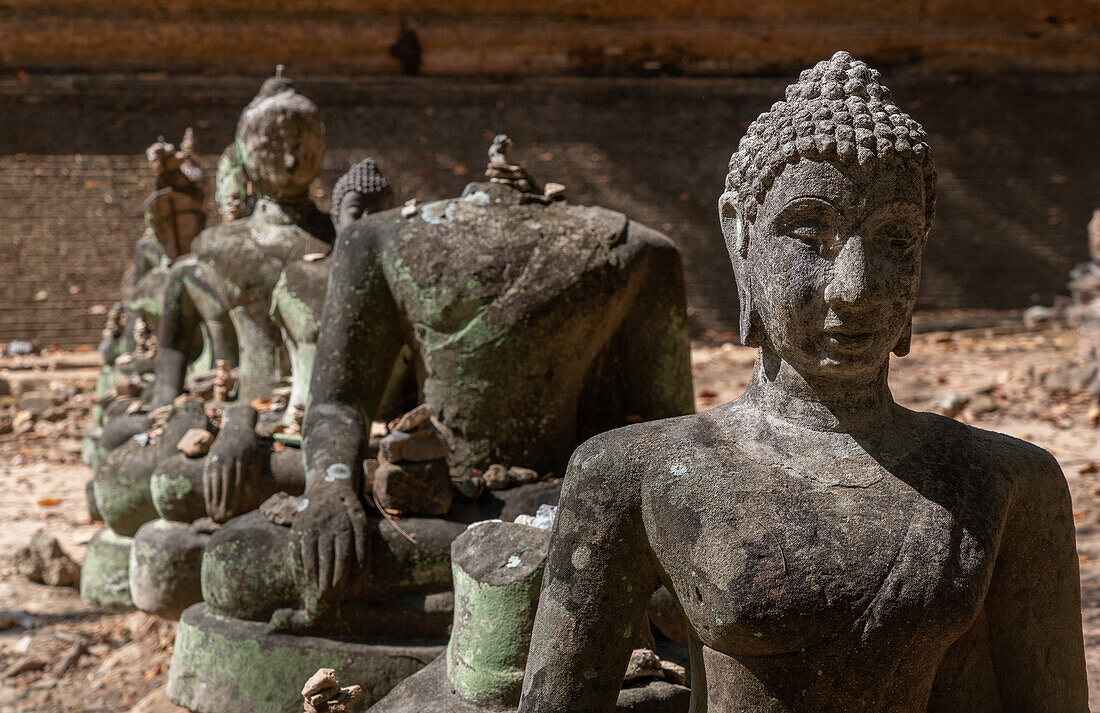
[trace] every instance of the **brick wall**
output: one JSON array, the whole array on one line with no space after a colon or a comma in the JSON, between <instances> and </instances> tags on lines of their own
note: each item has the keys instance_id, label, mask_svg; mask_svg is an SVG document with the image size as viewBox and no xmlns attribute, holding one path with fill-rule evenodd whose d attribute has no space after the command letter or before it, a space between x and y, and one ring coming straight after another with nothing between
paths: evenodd
<instances>
[{"instance_id":1,"label":"brick wall","mask_svg":"<svg viewBox=\"0 0 1100 713\"><path fill-rule=\"evenodd\" d=\"M539 179L564 182L572 201L610 206L669 233L684 250L694 325L699 329L731 329L736 323L736 299L715 208L729 156L749 122L781 95L785 81L769 79L529 79L506 81L441 79L301 79L298 86L322 106L331 146L319 187L326 191L349 164L372 154L396 186L399 200L453 195L482 172L490 137L503 130L515 138L516 153ZM262 79L124 75L32 75L0 79L0 276L0 341L22 338L67 345L95 342L103 317L93 313L117 298L119 281L134 241L142 234L141 208L151 180L142 150L160 134L176 141L186 126L194 126L202 164L212 173L217 155L231 137L237 116ZM1100 204L1100 142L1094 129L1100 106L1100 76L1008 74L996 78L887 71L886 79L901 104L929 129L941 176L937 222L926 257L921 306L945 308L1017 308L1061 294L1069 267L1086 257L1084 230L1093 208Z\"/></svg>"},{"instance_id":2,"label":"brick wall","mask_svg":"<svg viewBox=\"0 0 1100 713\"><path fill-rule=\"evenodd\" d=\"M31 70L159 70L170 64L175 71L232 72L264 71L278 62L292 61L299 70L320 73L393 73L396 68L387 51L404 16L418 28L425 51L424 71L431 73L557 73L581 71L640 71L657 64L676 71L707 73L789 71L842 47L880 63L903 62L970 70L1012 67L1071 70L1100 69L1100 6L1089 0L900 0L874 3L863 0L562 0L538 3L501 0L167 0L0 0L0 20L4 27L0 61L9 68Z\"/></svg>"}]
</instances>

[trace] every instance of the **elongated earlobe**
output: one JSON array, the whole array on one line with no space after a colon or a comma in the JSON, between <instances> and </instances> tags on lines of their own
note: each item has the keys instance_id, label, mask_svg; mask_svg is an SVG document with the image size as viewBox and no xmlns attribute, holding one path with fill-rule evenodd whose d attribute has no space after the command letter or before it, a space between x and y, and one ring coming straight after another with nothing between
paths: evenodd
<instances>
[{"instance_id":1,"label":"elongated earlobe","mask_svg":"<svg viewBox=\"0 0 1100 713\"><path fill-rule=\"evenodd\" d=\"M892 351L896 355L900 357L904 357L910 352L912 335L912 320L911 317L902 335L899 339Z\"/></svg>"},{"instance_id":2,"label":"elongated earlobe","mask_svg":"<svg viewBox=\"0 0 1100 713\"><path fill-rule=\"evenodd\" d=\"M750 237L750 226L738 210L736 195L731 192L726 192L719 198L719 217L731 262L734 270L740 304L739 323L739 335L743 345L753 347L762 345L764 341L764 333L762 321L754 306L752 295L751 276L747 266Z\"/></svg>"}]
</instances>

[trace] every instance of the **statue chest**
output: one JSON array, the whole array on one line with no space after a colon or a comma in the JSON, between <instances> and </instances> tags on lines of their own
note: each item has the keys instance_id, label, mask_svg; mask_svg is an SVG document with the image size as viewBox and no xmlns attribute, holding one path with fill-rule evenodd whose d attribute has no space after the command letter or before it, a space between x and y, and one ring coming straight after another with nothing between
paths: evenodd
<instances>
[{"instance_id":1,"label":"statue chest","mask_svg":"<svg viewBox=\"0 0 1100 713\"><path fill-rule=\"evenodd\" d=\"M979 488L914 487L892 477L866 487L826 487L788 473L762 471L741 479L707 478L708 499L698 500L703 479L672 483L663 514L647 513L646 528L671 587L703 645L731 656L761 656L797 652L832 640L873 638L903 641L930 634L951 642L969 627L984 601L999 542L1007 498L997 487L983 493ZM705 503L705 507L677 507L676 503Z\"/></svg>"}]
</instances>

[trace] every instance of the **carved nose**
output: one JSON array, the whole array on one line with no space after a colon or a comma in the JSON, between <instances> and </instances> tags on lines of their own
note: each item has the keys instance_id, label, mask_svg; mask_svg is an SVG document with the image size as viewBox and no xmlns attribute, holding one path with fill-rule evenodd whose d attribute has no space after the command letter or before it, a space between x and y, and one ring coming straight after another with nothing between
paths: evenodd
<instances>
[{"instance_id":1,"label":"carved nose","mask_svg":"<svg viewBox=\"0 0 1100 713\"><path fill-rule=\"evenodd\" d=\"M828 303L855 303L867 294L869 285L868 267L863 239L859 236L851 236L845 242L834 260L831 278L826 286L824 297Z\"/></svg>"}]
</instances>

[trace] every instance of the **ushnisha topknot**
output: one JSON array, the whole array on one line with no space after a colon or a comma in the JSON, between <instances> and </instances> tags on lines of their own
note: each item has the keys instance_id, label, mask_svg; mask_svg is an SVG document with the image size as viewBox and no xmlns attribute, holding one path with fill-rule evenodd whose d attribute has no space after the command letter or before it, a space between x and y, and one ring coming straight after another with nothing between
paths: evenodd
<instances>
[{"instance_id":1,"label":"ushnisha topknot","mask_svg":"<svg viewBox=\"0 0 1100 713\"><path fill-rule=\"evenodd\" d=\"M366 196L373 196L393 192L390 183L380 172L374 159L368 158L353 165L336 183L333 188L331 204L331 212L335 215L339 213L341 204L346 195L350 193L356 193Z\"/></svg>"},{"instance_id":2,"label":"ushnisha topknot","mask_svg":"<svg viewBox=\"0 0 1100 713\"><path fill-rule=\"evenodd\" d=\"M930 228L934 214L936 174L926 134L921 125L891 102L891 91L882 84L880 72L840 50L830 58L801 73L798 81L785 89L785 100L777 102L751 124L730 161L725 190L735 194L742 213L750 222L755 220L759 204L785 166L802 158L836 160L865 166L875 159L896 155L912 159L921 166L925 183L926 226Z\"/></svg>"}]
</instances>

